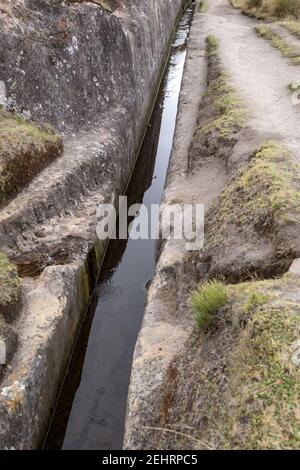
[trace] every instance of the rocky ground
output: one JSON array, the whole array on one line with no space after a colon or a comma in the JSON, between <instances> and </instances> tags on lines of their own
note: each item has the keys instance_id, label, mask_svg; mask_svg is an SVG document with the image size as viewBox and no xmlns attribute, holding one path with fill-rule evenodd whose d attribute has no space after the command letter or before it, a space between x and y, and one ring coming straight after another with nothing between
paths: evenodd
<instances>
[{"instance_id":1,"label":"rocky ground","mask_svg":"<svg viewBox=\"0 0 300 470\"><path fill-rule=\"evenodd\" d=\"M300 399L298 350L300 321L299 312L299 147L300 139L299 128L300 106L289 88L299 80L300 69L295 60L300 42L296 20L287 22L272 17L273 23L258 22L252 10L244 14L227 0L211 0L198 4L192 28L172 158L163 203L198 201L205 204L205 239L203 249L198 253L185 252L183 243L167 241L162 247L155 277L150 288L145 318L136 348L129 396L125 448L191 449L198 448L298 448L300 435L299 404ZM225 283L226 304L215 311L210 326L200 328L196 326L191 305L191 294L195 286L216 278ZM258 34L257 25L272 28L280 39ZM192 125L193 131L185 131Z\"/></svg>"}]
</instances>

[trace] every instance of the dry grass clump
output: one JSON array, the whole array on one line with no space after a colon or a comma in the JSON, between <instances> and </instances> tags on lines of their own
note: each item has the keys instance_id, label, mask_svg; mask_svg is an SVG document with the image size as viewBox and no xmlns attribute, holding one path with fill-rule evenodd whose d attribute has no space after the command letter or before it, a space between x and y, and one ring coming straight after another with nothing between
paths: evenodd
<instances>
[{"instance_id":1,"label":"dry grass clump","mask_svg":"<svg viewBox=\"0 0 300 470\"><path fill-rule=\"evenodd\" d=\"M200 285L192 294L191 301L195 314L195 318L199 327L202 328L208 327L212 322L216 313L227 303L228 299L226 287L224 283L220 281L216 280L212 280Z\"/></svg>"},{"instance_id":2,"label":"dry grass clump","mask_svg":"<svg viewBox=\"0 0 300 470\"><path fill-rule=\"evenodd\" d=\"M266 19L271 18L287 18L300 19L300 4L299 0L231 0L233 7L242 9L245 12L249 14L258 18L262 18Z\"/></svg>"}]
</instances>

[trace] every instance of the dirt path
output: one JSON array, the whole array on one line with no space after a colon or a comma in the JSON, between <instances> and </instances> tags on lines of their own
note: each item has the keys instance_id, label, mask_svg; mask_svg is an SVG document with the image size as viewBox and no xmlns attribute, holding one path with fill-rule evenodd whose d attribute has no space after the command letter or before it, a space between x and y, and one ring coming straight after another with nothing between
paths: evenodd
<instances>
[{"instance_id":1,"label":"dirt path","mask_svg":"<svg viewBox=\"0 0 300 470\"><path fill-rule=\"evenodd\" d=\"M254 30L257 21L242 15L239 10L234 9L230 4L229 0L210 0L207 12L203 14L201 28L208 34L213 34L218 38L222 60L236 86L240 89L246 100L251 113L250 127L258 139L275 138L285 143L292 151L298 163L300 163L300 134L299 130L300 116L300 104L293 104L291 93L287 88L289 83L300 78L300 66L291 65L288 59L281 57L280 52L272 47L269 42L257 36Z\"/></svg>"},{"instance_id":2,"label":"dirt path","mask_svg":"<svg viewBox=\"0 0 300 470\"><path fill-rule=\"evenodd\" d=\"M237 168L250 157L252 151L260 148L262 143L269 139L279 140L289 147L300 166L300 135L299 131L300 105L293 105L292 95L288 88L289 83L300 78L300 66L294 66L265 40L257 36L254 29L258 21L244 16L232 7L229 0L209 0L206 13L199 13L197 4L191 32L171 161L163 201L164 206L174 202L203 202L206 210L224 188ZM172 441L172 430L185 432L201 427L197 408L202 399L198 390L192 398L189 380L182 379L183 387L179 381L183 370L194 379L199 371L198 362L195 374L191 371L191 361L196 355L187 342L194 325L188 305L189 291L206 273L207 259L189 256L185 250L183 242L173 243L169 241L162 246L155 276L150 286L144 320L135 351L129 393L125 440L125 449L179 449L180 443L178 436ZM208 35L215 35L218 40L219 48L218 54L231 78L235 89L239 90L250 112L249 124L238 133L238 140L221 159L218 154L222 145L218 141L209 149L209 141L203 142L198 137L208 115L211 119L210 103L205 101L206 86L215 75L216 65L212 66L207 59L205 40ZM225 259L238 232L227 235L230 242L221 239L220 248ZM239 258L251 258L251 247L246 254L238 247L232 260L233 266ZM181 372L176 367L176 357L187 357ZM196 352L201 357L202 337L196 340ZM203 371L210 362L208 354L204 360ZM266 256L258 251L252 258ZM215 373L212 365L209 384ZM163 432L155 432L155 427L163 428ZM221 341L220 345L223 353L225 343ZM192 444L185 441L182 448ZM212 357L217 353L214 345ZM265 245L269 250L269 240ZM182 416L182 429L180 422Z\"/></svg>"}]
</instances>

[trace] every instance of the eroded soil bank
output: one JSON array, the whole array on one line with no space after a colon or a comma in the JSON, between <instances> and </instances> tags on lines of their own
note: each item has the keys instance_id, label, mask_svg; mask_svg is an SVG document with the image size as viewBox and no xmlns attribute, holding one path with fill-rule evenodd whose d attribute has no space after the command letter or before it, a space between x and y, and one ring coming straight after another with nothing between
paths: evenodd
<instances>
[{"instance_id":1,"label":"eroded soil bank","mask_svg":"<svg viewBox=\"0 0 300 470\"><path fill-rule=\"evenodd\" d=\"M117 196L125 190L132 171L158 87L176 22L186 1L107 1L104 9L100 2L56 2L32 0L17 1L1 0L0 11L2 55L0 60L1 104L8 114L1 118L1 137L10 135L11 148L24 163L29 149L33 152L32 139L39 138L40 166L24 165L24 179L11 191L6 175L15 175L6 163L0 215L1 249L18 268L18 274L4 254L0 261L4 279L12 279L12 288L1 300L1 339L5 342L8 363L1 368L0 416L0 448L34 449L42 442L68 360L89 299L92 286L101 264L106 246L96 240L96 209L99 203L117 201ZM13 163L17 157L8 158L4 152L3 161ZM22 126L22 132L12 130L11 121L16 126ZM47 141L56 143L49 155ZM62 133L61 138L49 124Z\"/></svg>"},{"instance_id":2,"label":"eroded soil bank","mask_svg":"<svg viewBox=\"0 0 300 470\"><path fill-rule=\"evenodd\" d=\"M299 357L299 259L300 251L299 228L299 105L292 100L288 85L300 75L298 65L288 66L290 57L282 58L276 48L255 33L256 21L243 15L226 0L211 0L203 5L198 2L191 30L173 149L162 206L174 203L203 203L205 210L205 237L203 249L197 252L185 251L185 242L169 240L162 244L154 278L150 286L144 320L135 351L128 402L124 448L133 449L226 449L298 448L300 435L299 414L300 384ZM196 324L191 304L191 293L198 285L205 286L213 279L221 280L225 294L222 305L215 309L209 323L201 327Z\"/></svg>"}]
</instances>

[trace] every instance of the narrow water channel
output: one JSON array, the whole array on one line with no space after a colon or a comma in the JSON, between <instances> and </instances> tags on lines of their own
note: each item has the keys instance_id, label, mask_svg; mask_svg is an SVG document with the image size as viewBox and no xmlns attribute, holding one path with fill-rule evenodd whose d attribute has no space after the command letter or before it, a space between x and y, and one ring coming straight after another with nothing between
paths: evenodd
<instances>
[{"instance_id":1,"label":"narrow water channel","mask_svg":"<svg viewBox=\"0 0 300 470\"><path fill-rule=\"evenodd\" d=\"M122 448L127 397L134 348L143 317L147 294L147 285L153 276L155 268L155 240L130 240L112 240L109 244L107 253L92 300L90 309L83 326L45 444L44 449L60 449L117 450ZM186 53L186 48L194 5L193 1L181 18L173 41L169 63L136 166L127 193L129 206L134 203L142 203L147 206L160 202L164 186L172 145L176 121L178 102Z\"/></svg>"}]
</instances>

